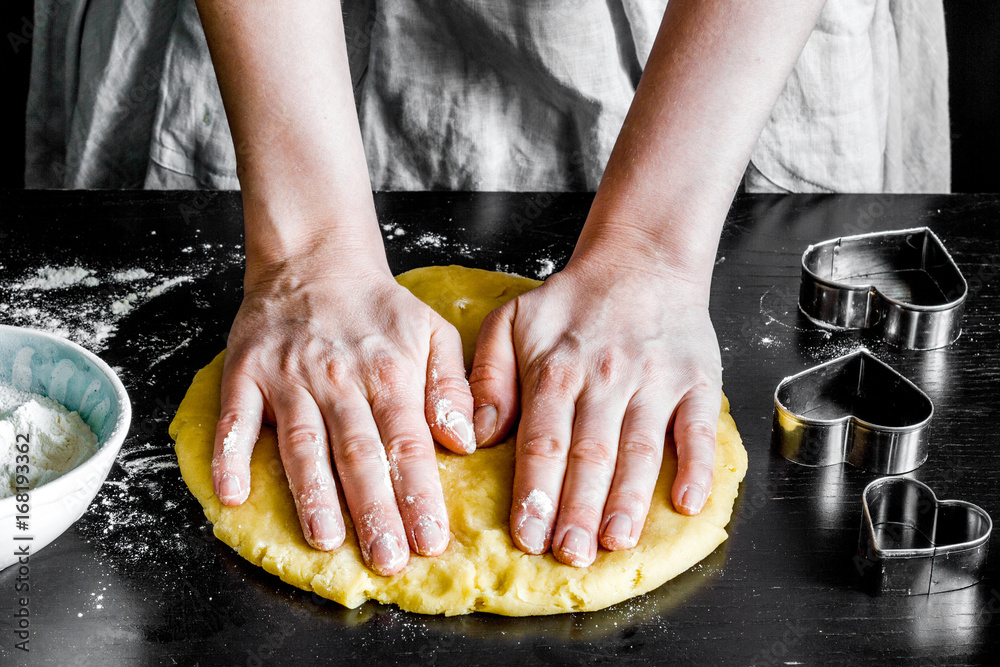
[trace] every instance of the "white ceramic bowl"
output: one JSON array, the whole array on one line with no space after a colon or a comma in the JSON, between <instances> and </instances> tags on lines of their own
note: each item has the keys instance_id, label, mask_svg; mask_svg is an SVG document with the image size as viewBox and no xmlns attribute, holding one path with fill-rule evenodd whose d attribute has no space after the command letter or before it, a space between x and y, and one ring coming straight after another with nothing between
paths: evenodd
<instances>
[{"instance_id":1,"label":"white ceramic bowl","mask_svg":"<svg viewBox=\"0 0 1000 667\"><path fill-rule=\"evenodd\" d=\"M18 562L17 550L27 544L32 556L60 535L84 513L105 480L127 434L131 418L131 405L123 385L111 368L96 356L78 345L53 334L37 330L0 325L0 381L17 389L47 396L80 414L98 437L99 449L95 454L71 471L30 491L28 531L16 528L17 497L0 498L0 570Z\"/></svg>"}]
</instances>

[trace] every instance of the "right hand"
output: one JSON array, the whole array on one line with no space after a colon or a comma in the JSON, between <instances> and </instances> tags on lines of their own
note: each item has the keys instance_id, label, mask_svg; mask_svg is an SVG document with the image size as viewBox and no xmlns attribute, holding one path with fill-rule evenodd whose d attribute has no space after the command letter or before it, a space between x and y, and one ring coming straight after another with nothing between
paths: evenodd
<instances>
[{"instance_id":1,"label":"right hand","mask_svg":"<svg viewBox=\"0 0 1000 667\"><path fill-rule=\"evenodd\" d=\"M465 375L461 339L456 329L401 286L381 267L364 270L340 264L326 273L305 261L297 269L287 263L246 285L244 299L230 331L221 387L221 414L217 429L212 467L214 490L224 505L239 505L248 498L251 483L249 461L262 421L276 425L280 453L306 541L320 551L339 548L346 536L336 485L339 481L354 523L363 559L377 574L392 575L407 565L410 549L423 556L441 555L449 543L449 525L437 468L433 439L459 455L475 451L472 417L473 401Z\"/></svg>"}]
</instances>

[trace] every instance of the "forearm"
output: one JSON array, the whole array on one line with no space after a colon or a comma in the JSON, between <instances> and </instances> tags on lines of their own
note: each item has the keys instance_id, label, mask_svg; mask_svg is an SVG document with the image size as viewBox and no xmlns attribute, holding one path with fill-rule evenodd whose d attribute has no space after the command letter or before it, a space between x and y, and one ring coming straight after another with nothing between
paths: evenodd
<instances>
[{"instance_id":1,"label":"forearm","mask_svg":"<svg viewBox=\"0 0 1000 667\"><path fill-rule=\"evenodd\" d=\"M309 262L316 272L346 256L386 265L375 217L370 185L353 96L340 4L326 0L284 0L279 2L224 0L197 0L198 7L214 63L234 141L244 206L248 282L300 257L330 257L330 262Z\"/></svg>"},{"instance_id":2,"label":"forearm","mask_svg":"<svg viewBox=\"0 0 1000 667\"><path fill-rule=\"evenodd\" d=\"M787 78L826 0L746 0L738 2L699 0L670 0L652 51L599 188L574 257L629 255L652 260L646 264L694 285L705 302L722 224L754 145Z\"/></svg>"}]
</instances>

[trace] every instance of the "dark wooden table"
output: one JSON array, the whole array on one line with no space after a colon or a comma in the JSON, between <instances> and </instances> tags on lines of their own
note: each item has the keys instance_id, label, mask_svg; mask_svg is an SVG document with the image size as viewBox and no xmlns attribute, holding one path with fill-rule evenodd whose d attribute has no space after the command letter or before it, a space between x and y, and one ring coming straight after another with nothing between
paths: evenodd
<instances>
[{"instance_id":1,"label":"dark wooden table","mask_svg":"<svg viewBox=\"0 0 1000 667\"><path fill-rule=\"evenodd\" d=\"M0 321L58 328L85 341L121 372L134 404L134 423L118 462L87 515L31 561L31 664L260 664L298 661L379 664L680 663L785 664L846 662L978 664L996 650L1000 636L1000 579L995 548L985 581L965 591L918 597L871 597L859 587L853 558L858 538L862 489L874 476L844 465L812 470L785 462L769 446L773 391L780 378L863 345L922 386L935 403L930 459L913 476L931 485L940 497L974 501L1000 520L1000 449L996 443L1000 370L1000 198L991 196L743 196L734 204L722 238L714 279L712 312L723 353L725 387L751 460L726 543L697 567L642 598L596 613L525 620L479 615L451 618L422 617L372 603L351 611L284 584L218 542L176 470L166 426L194 373L221 349L241 291L241 207L235 193L10 192L0 195ZM894 349L864 334L822 332L796 311L800 255L807 244L838 235L928 225L940 235L971 284L962 337L947 349L916 353ZM396 272L427 264L454 263L535 275L566 261L589 204L589 194L379 194L376 199L392 267ZM99 285L33 292L17 288L41 266L94 268ZM10 569L0 574L0 608L3 618L0 661L26 660L13 646L14 575ZM109 278L115 271L139 267L155 273L140 289ZM111 303L137 288L130 312L111 316ZM105 318L116 329L98 343L91 330L94 318ZM161 281L182 277L157 297L147 293Z\"/></svg>"}]
</instances>

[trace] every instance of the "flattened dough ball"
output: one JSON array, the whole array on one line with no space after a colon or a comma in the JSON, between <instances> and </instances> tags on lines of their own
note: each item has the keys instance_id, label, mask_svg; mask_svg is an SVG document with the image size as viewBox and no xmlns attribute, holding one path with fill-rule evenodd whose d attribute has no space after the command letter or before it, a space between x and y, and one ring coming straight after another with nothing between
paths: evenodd
<instances>
[{"instance_id":1,"label":"flattened dough ball","mask_svg":"<svg viewBox=\"0 0 1000 667\"><path fill-rule=\"evenodd\" d=\"M429 559L412 554L408 567L392 577L381 577L364 566L350 517L346 515L347 537L343 546L332 552L315 551L304 540L279 455L274 429L263 428L251 459L251 493L241 507L221 506L212 489L211 468L214 434L220 411L220 385L224 351L197 374L170 426L182 476L214 526L214 534L245 558L293 585L353 608L369 599L392 604L416 613L454 615L480 611L512 616L541 615L597 610L652 590L702 560L727 538L726 529L741 480L747 470L747 456L725 400L719 417L714 484L705 511L693 518L674 512L669 495L676 472L676 455L671 447L666 451L642 538L633 550L613 552L600 550L592 566L580 569L558 563L551 555L525 555L513 545L508 529L514 462L514 438L464 457L438 449L437 458L453 535L446 553ZM397 280L457 327L463 339L467 367L471 362L476 333L487 312L541 283L523 277L455 266L415 269L399 276Z\"/></svg>"}]
</instances>

